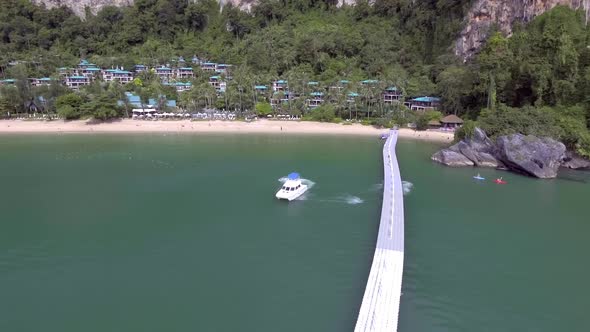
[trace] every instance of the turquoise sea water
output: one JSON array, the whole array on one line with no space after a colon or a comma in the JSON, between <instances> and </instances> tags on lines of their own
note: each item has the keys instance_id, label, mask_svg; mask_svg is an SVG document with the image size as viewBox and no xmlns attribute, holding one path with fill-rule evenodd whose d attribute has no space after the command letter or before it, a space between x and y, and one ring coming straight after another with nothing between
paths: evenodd
<instances>
[{"instance_id":1,"label":"turquoise sea water","mask_svg":"<svg viewBox=\"0 0 590 332\"><path fill-rule=\"evenodd\" d=\"M122 135L0 136L0 208L0 331L353 331L373 253L381 202L381 143L377 138L339 137L156 135ZM590 287L586 284L590 276L586 255L590 250L590 218L585 216L590 176L586 173L567 173L564 179L541 181L490 170L480 172L490 179L502 175L510 184L503 186L472 182L472 170L443 168L428 161L436 145L402 140L398 147L402 177L414 185L406 198L406 262L399 331L590 331ZM280 185L277 179L295 170L315 184L303 201L278 202L273 195Z\"/></svg>"}]
</instances>

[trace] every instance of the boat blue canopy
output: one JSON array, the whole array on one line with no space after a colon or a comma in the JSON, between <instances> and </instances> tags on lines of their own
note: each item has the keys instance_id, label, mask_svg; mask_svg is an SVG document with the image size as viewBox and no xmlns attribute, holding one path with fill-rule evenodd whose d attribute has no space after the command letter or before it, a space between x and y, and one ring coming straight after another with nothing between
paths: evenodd
<instances>
[{"instance_id":1,"label":"boat blue canopy","mask_svg":"<svg viewBox=\"0 0 590 332\"><path fill-rule=\"evenodd\" d=\"M291 173L288 175L288 179L291 180L296 180L300 178L300 175L299 174L294 172L295 173Z\"/></svg>"}]
</instances>

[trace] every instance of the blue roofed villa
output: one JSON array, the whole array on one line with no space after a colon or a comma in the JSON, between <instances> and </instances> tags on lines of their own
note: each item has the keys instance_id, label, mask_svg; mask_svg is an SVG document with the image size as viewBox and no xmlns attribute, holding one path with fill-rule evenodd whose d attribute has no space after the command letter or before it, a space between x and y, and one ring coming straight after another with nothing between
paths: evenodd
<instances>
[{"instance_id":1,"label":"blue roofed villa","mask_svg":"<svg viewBox=\"0 0 590 332\"><path fill-rule=\"evenodd\" d=\"M202 62L200 66L203 71L214 72L216 69L217 64L216 63L208 62Z\"/></svg>"},{"instance_id":2,"label":"blue roofed villa","mask_svg":"<svg viewBox=\"0 0 590 332\"><path fill-rule=\"evenodd\" d=\"M190 82L175 82L171 83L166 83L165 85L169 86L173 86L176 90L178 92L182 92L190 90L192 87L192 83Z\"/></svg>"},{"instance_id":3,"label":"blue roofed villa","mask_svg":"<svg viewBox=\"0 0 590 332\"><path fill-rule=\"evenodd\" d=\"M80 87L83 86L89 85L91 83L91 79L89 77L85 76L75 75L77 76L68 76L66 79L66 86L73 90L79 90Z\"/></svg>"},{"instance_id":4,"label":"blue roofed villa","mask_svg":"<svg viewBox=\"0 0 590 332\"><path fill-rule=\"evenodd\" d=\"M312 92L310 95L310 99L307 100L307 106L311 109L316 108L321 105L324 101L324 94L321 92Z\"/></svg>"},{"instance_id":5,"label":"blue roofed villa","mask_svg":"<svg viewBox=\"0 0 590 332\"><path fill-rule=\"evenodd\" d=\"M428 110L435 110L439 107L440 103L440 98L436 97L432 97L426 96L424 97L420 97L412 99L408 103L411 110L421 111Z\"/></svg>"},{"instance_id":6,"label":"blue roofed villa","mask_svg":"<svg viewBox=\"0 0 590 332\"><path fill-rule=\"evenodd\" d=\"M193 68L189 67L182 67L176 69L176 78L180 79L184 79L193 78L194 76Z\"/></svg>"},{"instance_id":7,"label":"blue roofed villa","mask_svg":"<svg viewBox=\"0 0 590 332\"><path fill-rule=\"evenodd\" d=\"M287 91L288 87L288 82L285 80L278 80L273 82L272 87L273 92Z\"/></svg>"},{"instance_id":8,"label":"blue roofed villa","mask_svg":"<svg viewBox=\"0 0 590 332\"><path fill-rule=\"evenodd\" d=\"M403 97L401 91L398 90L397 87L390 87L383 91L383 102L387 104L391 104L395 102L399 102L401 101Z\"/></svg>"},{"instance_id":9,"label":"blue roofed villa","mask_svg":"<svg viewBox=\"0 0 590 332\"><path fill-rule=\"evenodd\" d=\"M171 68L164 66L162 66L155 69L156 75L158 75L160 79L164 81L168 81L173 75L173 71Z\"/></svg>"},{"instance_id":10,"label":"blue roofed villa","mask_svg":"<svg viewBox=\"0 0 590 332\"><path fill-rule=\"evenodd\" d=\"M130 83L133 79L133 75L131 72L120 69L108 69L103 71L103 80L106 82L111 82L116 80L117 81L123 84L125 84Z\"/></svg>"}]
</instances>

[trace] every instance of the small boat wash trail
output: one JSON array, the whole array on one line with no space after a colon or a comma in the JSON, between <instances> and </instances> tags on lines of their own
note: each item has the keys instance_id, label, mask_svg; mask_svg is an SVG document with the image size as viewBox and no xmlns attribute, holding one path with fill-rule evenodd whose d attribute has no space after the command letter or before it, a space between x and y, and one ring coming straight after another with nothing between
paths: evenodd
<instances>
[{"instance_id":1,"label":"small boat wash trail","mask_svg":"<svg viewBox=\"0 0 590 332\"><path fill-rule=\"evenodd\" d=\"M403 187L395 150L398 136L397 130L391 130L383 149L384 177L383 200L380 224L375 253L354 332L364 332L368 331L379 332L392 332L397 330L403 271L404 253L404 223L403 200Z\"/></svg>"}]
</instances>

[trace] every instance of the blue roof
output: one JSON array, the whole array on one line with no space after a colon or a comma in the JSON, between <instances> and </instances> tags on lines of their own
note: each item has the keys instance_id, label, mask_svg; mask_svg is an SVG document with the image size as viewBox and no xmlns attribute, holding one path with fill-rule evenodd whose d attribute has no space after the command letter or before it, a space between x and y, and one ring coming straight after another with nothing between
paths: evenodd
<instances>
[{"instance_id":1,"label":"blue roof","mask_svg":"<svg viewBox=\"0 0 590 332\"><path fill-rule=\"evenodd\" d=\"M293 172L288 175L288 179L291 180L296 180L300 178L300 175L297 173Z\"/></svg>"},{"instance_id":2,"label":"blue roof","mask_svg":"<svg viewBox=\"0 0 590 332\"><path fill-rule=\"evenodd\" d=\"M147 67L144 65L138 64L134 66L137 68L143 68Z\"/></svg>"},{"instance_id":3,"label":"blue roof","mask_svg":"<svg viewBox=\"0 0 590 332\"><path fill-rule=\"evenodd\" d=\"M350 97L358 97L359 95L359 94L355 92L351 92L347 95Z\"/></svg>"},{"instance_id":4,"label":"blue roof","mask_svg":"<svg viewBox=\"0 0 590 332\"><path fill-rule=\"evenodd\" d=\"M6 79L1 82L9 83L13 83L17 81L14 79Z\"/></svg>"},{"instance_id":5,"label":"blue roof","mask_svg":"<svg viewBox=\"0 0 590 332\"><path fill-rule=\"evenodd\" d=\"M319 97L323 96L323 93L321 92L312 92L310 95L312 96Z\"/></svg>"},{"instance_id":6,"label":"blue roof","mask_svg":"<svg viewBox=\"0 0 590 332\"><path fill-rule=\"evenodd\" d=\"M285 80L279 80L275 82L278 84L287 84L287 81Z\"/></svg>"},{"instance_id":7,"label":"blue roof","mask_svg":"<svg viewBox=\"0 0 590 332\"><path fill-rule=\"evenodd\" d=\"M362 84L374 84L378 83L378 80L370 79L365 80L361 81Z\"/></svg>"},{"instance_id":8,"label":"blue roof","mask_svg":"<svg viewBox=\"0 0 590 332\"><path fill-rule=\"evenodd\" d=\"M159 67L161 68L157 68L156 70L161 70L170 71L173 69L166 67Z\"/></svg>"},{"instance_id":9,"label":"blue roof","mask_svg":"<svg viewBox=\"0 0 590 332\"><path fill-rule=\"evenodd\" d=\"M57 69L61 71L67 70L71 70L72 68L65 67L61 67Z\"/></svg>"},{"instance_id":10,"label":"blue roof","mask_svg":"<svg viewBox=\"0 0 590 332\"><path fill-rule=\"evenodd\" d=\"M93 67L89 67L83 70L92 71L100 71L100 68Z\"/></svg>"},{"instance_id":11,"label":"blue roof","mask_svg":"<svg viewBox=\"0 0 590 332\"><path fill-rule=\"evenodd\" d=\"M306 84L311 85L317 85L320 83L316 81L311 81Z\"/></svg>"},{"instance_id":12,"label":"blue roof","mask_svg":"<svg viewBox=\"0 0 590 332\"><path fill-rule=\"evenodd\" d=\"M210 79L219 79L222 77L218 76L211 76Z\"/></svg>"},{"instance_id":13,"label":"blue roof","mask_svg":"<svg viewBox=\"0 0 590 332\"><path fill-rule=\"evenodd\" d=\"M216 66L221 67L228 67L231 65L225 64L219 64Z\"/></svg>"},{"instance_id":14,"label":"blue roof","mask_svg":"<svg viewBox=\"0 0 590 332\"><path fill-rule=\"evenodd\" d=\"M194 69L190 67L184 67L182 68L178 68L181 70L188 70L192 71Z\"/></svg>"},{"instance_id":15,"label":"blue roof","mask_svg":"<svg viewBox=\"0 0 590 332\"><path fill-rule=\"evenodd\" d=\"M122 70L117 70L115 71L114 72L114 73L121 74L131 74L131 72Z\"/></svg>"},{"instance_id":16,"label":"blue roof","mask_svg":"<svg viewBox=\"0 0 590 332\"><path fill-rule=\"evenodd\" d=\"M166 106L171 107L176 107L176 100L167 100L166 102Z\"/></svg>"},{"instance_id":17,"label":"blue roof","mask_svg":"<svg viewBox=\"0 0 590 332\"><path fill-rule=\"evenodd\" d=\"M395 91L394 92L398 91L397 87L389 87L385 90L388 91L393 91L391 92Z\"/></svg>"},{"instance_id":18,"label":"blue roof","mask_svg":"<svg viewBox=\"0 0 590 332\"><path fill-rule=\"evenodd\" d=\"M342 84L347 84L350 82L347 80L340 80L339 82Z\"/></svg>"},{"instance_id":19,"label":"blue roof","mask_svg":"<svg viewBox=\"0 0 590 332\"><path fill-rule=\"evenodd\" d=\"M42 81L51 81L52 79L48 77L42 77L44 78L40 78L37 80Z\"/></svg>"},{"instance_id":20,"label":"blue roof","mask_svg":"<svg viewBox=\"0 0 590 332\"><path fill-rule=\"evenodd\" d=\"M70 76L70 79L86 79L86 77L84 76Z\"/></svg>"},{"instance_id":21,"label":"blue roof","mask_svg":"<svg viewBox=\"0 0 590 332\"><path fill-rule=\"evenodd\" d=\"M263 85L257 85L256 84L255 89L260 90L266 90L267 88L267 86Z\"/></svg>"},{"instance_id":22,"label":"blue roof","mask_svg":"<svg viewBox=\"0 0 590 332\"><path fill-rule=\"evenodd\" d=\"M212 65L216 65L216 63L209 62L205 62L205 63L202 64L204 65L208 65L208 66Z\"/></svg>"},{"instance_id":23,"label":"blue roof","mask_svg":"<svg viewBox=\"0 0 590 332\"><path fill-rule=\"evenodd\" d=\"M426 96L424 97L420 97L412 99L412 101L421 102L440 102L440 98L436 97L430 97Z\"/></svg>"}]
</instances>

